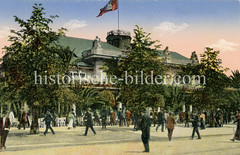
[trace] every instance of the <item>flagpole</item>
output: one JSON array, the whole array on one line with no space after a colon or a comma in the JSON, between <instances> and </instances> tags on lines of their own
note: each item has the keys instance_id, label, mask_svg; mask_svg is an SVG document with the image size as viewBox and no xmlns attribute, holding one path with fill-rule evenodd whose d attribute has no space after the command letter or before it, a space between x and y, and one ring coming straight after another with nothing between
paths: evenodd
<instances>
[{"instance_id":1,"label":"flagpole","mask_svg":"<svg viewBox=\"0 0 240 155\"><path fill-rule=\"evenodd\" d=\"M118 33L119 31L119 1L121 0L117 0L118 10Z\"/></svg>"}]
</instances>

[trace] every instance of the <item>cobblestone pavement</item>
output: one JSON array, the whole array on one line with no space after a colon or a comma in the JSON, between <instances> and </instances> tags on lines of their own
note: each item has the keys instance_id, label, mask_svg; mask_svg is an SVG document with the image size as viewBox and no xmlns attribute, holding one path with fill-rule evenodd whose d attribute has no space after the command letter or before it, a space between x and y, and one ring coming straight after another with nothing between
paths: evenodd
<instances>
[{"instance_id":1,"label":"cobblestone pavement","mask_svg":"<svg viewBox=\"0 0 240 155\"><path fill-rule=\"evenodd\" d=\"M7 149L0 153L4 155L21 154L40 154L53 155L61 154L65 155L72 154L103 154L101 155L110 154L108 155L117 154L141 154L143 149L143 145L141 141L141 131L133 131L133 126L127 127L110 126L105 130L95 126L95 129L98 135L94 135L90 129L88 132L88 136L83 136L85 129L84 127L79 127L69 130L65 127L57 127L53 128L57 134L53 135L50 133L45 136L43 135L44 129L40 129L40 134L36 135L29 135L29 129L23 130L19 130L15 128L11 129L6 143ZM200 130L202 140L195 139L190 141L190 137L192 132L192 128L185 128L182 124L177 125L173 133L173 139L170 143L167 139L167 131L163 132L160 131L156 132L155 127L151 127L150 154L202 154L240 154L240 142L232 142L228 139L232 138L234 131L234 125L226 125L221 128L206 128L206 130Z\"/></svg>"}]
</instances>

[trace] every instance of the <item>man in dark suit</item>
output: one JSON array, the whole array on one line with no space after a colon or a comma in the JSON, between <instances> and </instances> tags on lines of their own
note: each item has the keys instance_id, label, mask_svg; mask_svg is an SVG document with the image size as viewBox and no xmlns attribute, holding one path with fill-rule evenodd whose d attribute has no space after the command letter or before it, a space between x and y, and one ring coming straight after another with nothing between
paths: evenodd
<instances>
[{"instance_id":1,"label":"man in dark suit","mask_svg":"<svg viewBox=\"0 0 240 155\"><path fill-rule=\"evenodd\" d=\"M191 138L192 140L194 137L195 131L197 133L198 137L198 139L201 139L198 128L199 126L199 119L197 115L194 117L193 123L192 121L193 130Z\"/></svg>"},{"instance_id":2,"label":"man in dark suit","mask_svg":"<svg viewBox=\"0 0 240 155\"><path fill-rule=\"evenodd\" d=\"M105 106L104 105L102 112L101 113L102 125L102 129L106 129L107 123L107 110Z\"/></svg>"},{"instance_id":3,"label":"man in dark suit","mask_svg":"<svg viewBox=\"0 0 240 155\"><path fill-rule=\"evenodd\" d=\"M96 135L96 133L93 127L93 122L92 117L91 110L90 107L85 115L86 123L86 125L85 134L83 135L87 136L88 130L89 126L95 135Z\"/></svg>"},{"instance_id":4,"label":"man in dark suit","mask_svg":"<svg viewBox=\"0 0 240 155\"><path fill-rule=\"evenodd\" d=\"M162 132L164 132L164 124L166 120L165 119L164 113L160 111L159 110L158 117L158 124L156 128L156 131L158 131L158 129L161 125L162 126L162 130L161 128Z\"/></svg>"},{"instance_id":5,"label":"man in dark suit","mask_svg":"<svg viewBox=\"0 0 240 155\"><path fill-rule=\"evenodd\" d=\"M1 143L0 151L1 153L3 146L6 150L5 142L6 144L7 135L8 137L9 130L11 126L11 124L10 120L7 116L6 114L7 114L4 110L3 114L0 119L0 127Z\"/></svg>"},{"instance_id":6,"label":"man in dark suit","mask_svg":"<svg viewBox=\"0 0 240 155\"><path fill-rule=\"evenodd\" d=\"M19 123L18 129L22 129L21 128L22 125L25 131L25 124L27 121L27 115L25 111L23 110L25 109L22 109L20 115L19 119L20 125Z\"/></svg>"},{"instance_id":7,"label":"man in dark suit","mask_svg":"<svg viewBox=\"0 0 240 155\"><path fill-rule=\"evenodd\" d=\"M144 145L145 150L142 152L149 152L149 147L150 131L151 121L149 115L148 117L147 113L145 109L143 112L143 114L140 125L139 126L140 130L141 128L142 133L141 138Z\"/></svg>"},{"instance_id":8,"label":"man in dark suit","mask_svg":"<svg viewBox=\"0 0 240 155\"><path fill-rule=\"evenodd\" d=\"M46 135L48 131L49 128L54 135L55 133L52 128L51 126L51 122L53 118L53 117L50 112L50 110L48 110L46 115L43 121L45 121L46 129L44 133L44 135Z\"/></svg>"}]
</instances>

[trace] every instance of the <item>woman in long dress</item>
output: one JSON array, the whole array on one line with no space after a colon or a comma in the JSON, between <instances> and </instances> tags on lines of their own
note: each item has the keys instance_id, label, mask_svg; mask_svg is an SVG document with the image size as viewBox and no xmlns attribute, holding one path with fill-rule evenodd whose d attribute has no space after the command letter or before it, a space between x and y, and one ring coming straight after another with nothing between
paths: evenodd
<instances>
[{"instance_id":1,"label":"woman in long dress","mask_svg":"<svg viewBox=\"0 0 240 155\"><path fill-rule=\"evenodd\" d=\"M69 116L70 122L69 120L68 129L69 129L73 127L74 119L74 113L72 112Z\"/></svg>"},{"instance_id":2,"label":"woman in long dress","mask_svg":"<svg viewBox=\"0 0 240 155\"><path fill-rule=\"evenodd\" d=\"M11 110L9 113L9 117L11 125L12 127L15 119L14 116L14 114Z\"/></svg>"}]
</instances>

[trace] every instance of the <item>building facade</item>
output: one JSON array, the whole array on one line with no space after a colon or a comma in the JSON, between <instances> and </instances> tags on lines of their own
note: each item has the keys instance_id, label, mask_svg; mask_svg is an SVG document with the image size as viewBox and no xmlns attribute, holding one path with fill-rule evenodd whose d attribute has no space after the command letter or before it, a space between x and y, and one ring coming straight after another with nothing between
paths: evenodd
<instances>
[{"instance_id":1,"label":"building facade","mask_svg":"<svg viewBox=\"0 0 240 155\"><path fill-rule=\"evenodd\" d=\"M69 46L72 51L73 49L74 53L71 61L72 63L72 67L70 71L77 78L81 77L83 79L88 79L94 76L96 77L96 81L100 81L105 78L106 74L100 69L105 61L110 59L112 60L116 60L120 57L124 57L124 51L127 51L131 49L131 37L130 33L125 31L119 30L114 30L107 33L107 37L106 38L107 42L102 42L98 36L93 40L82 39L78 38L66 37L61 37L58 44L65 46ZM195 51L194 51L189 59L176 52L170 51L167 46L164 50L160 50L159 58L167 65L169 69L166 73L172 76L176 75L180 68L179 65L195 64L199 63L198 62L198 58Z\"/></svg>"}]
</instances>

